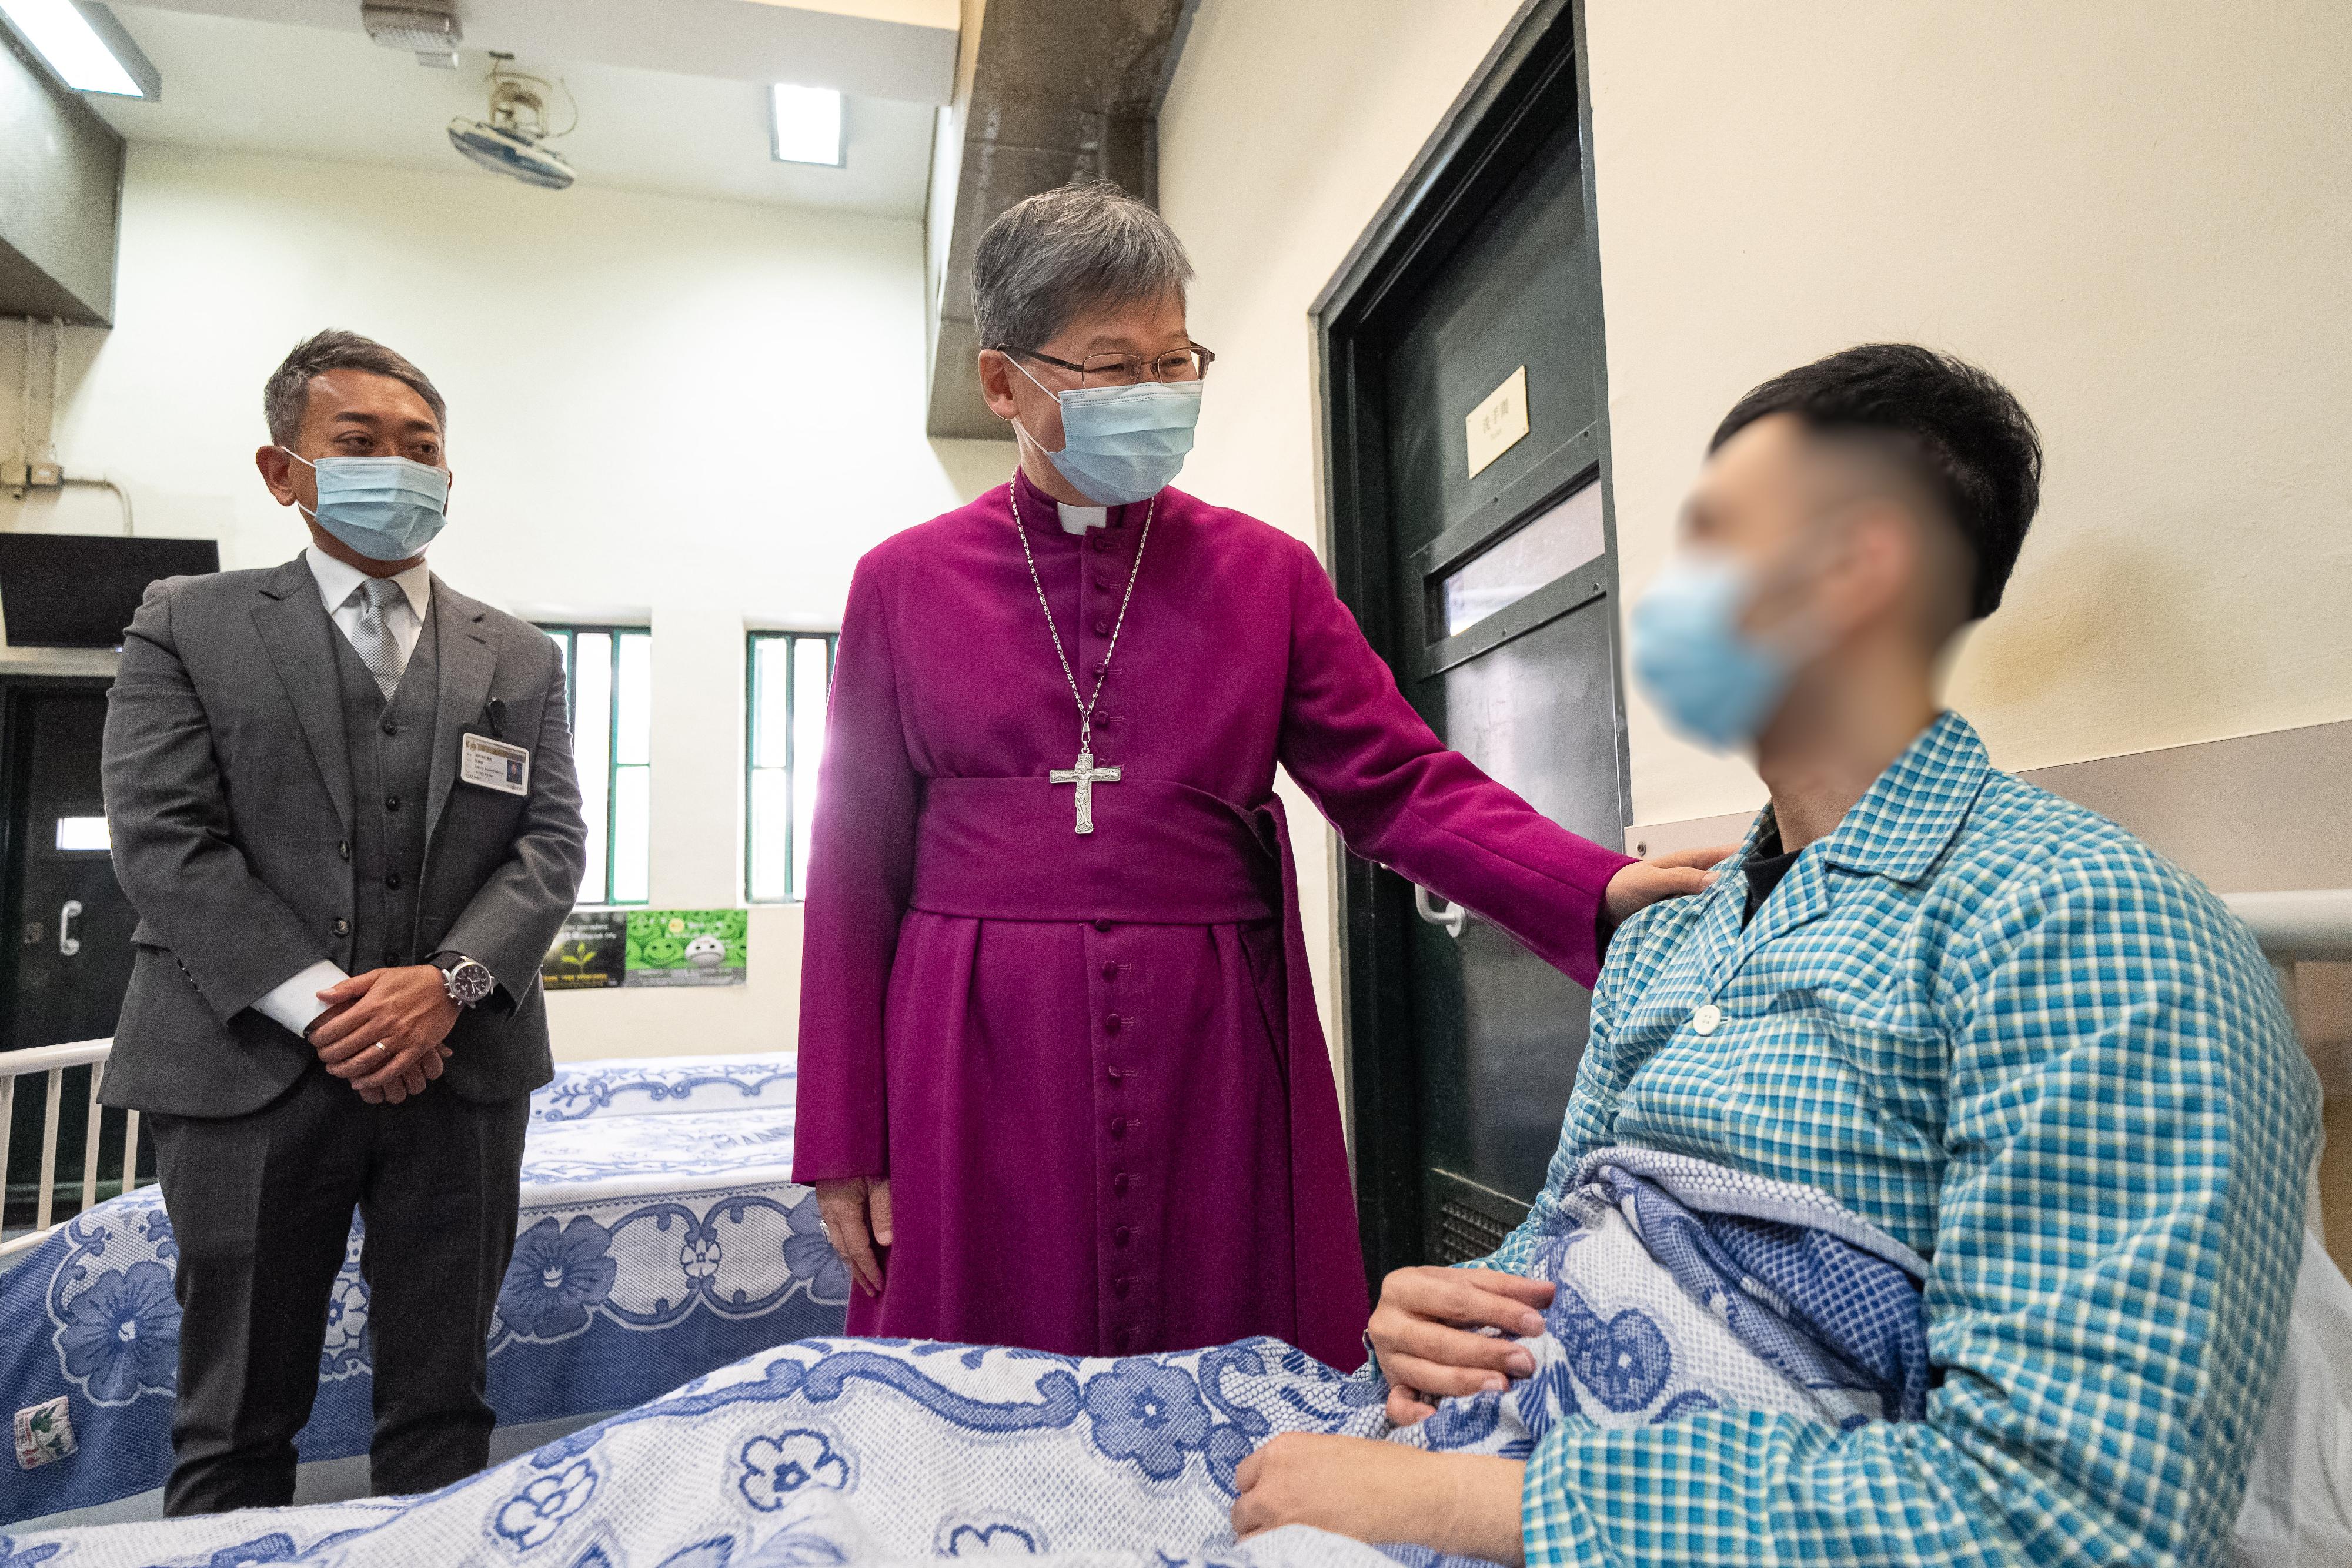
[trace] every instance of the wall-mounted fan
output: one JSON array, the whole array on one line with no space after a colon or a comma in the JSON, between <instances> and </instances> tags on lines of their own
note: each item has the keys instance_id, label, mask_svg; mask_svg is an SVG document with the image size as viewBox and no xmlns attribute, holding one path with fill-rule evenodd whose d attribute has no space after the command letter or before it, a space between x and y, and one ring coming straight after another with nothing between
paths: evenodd
<instances>
[{"instance_id":1,"label":"wall-mounted fan","mask_svg":"<svg viewBox=\"0 0 2352 1568\"><path fill-rule=\"evenodd\" d=\"M447 131L455 148L477 164L541 188L559 190L574 183L575 172L565 158L543 143L577 129L577 101L572 102L572 121L562 131L549 131L546 107L551 89L546 80L509 70L509 54L493 53L488 119L453 118Z\"/></svg>"}]
</instances>

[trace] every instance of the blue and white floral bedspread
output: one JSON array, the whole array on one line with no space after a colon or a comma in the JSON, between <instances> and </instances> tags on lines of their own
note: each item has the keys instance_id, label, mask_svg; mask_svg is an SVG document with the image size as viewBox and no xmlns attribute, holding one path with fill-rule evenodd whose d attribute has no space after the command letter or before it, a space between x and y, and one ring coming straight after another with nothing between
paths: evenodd
<instances>
[{"instance_id":1,"label":"blue and white floral bedspread","mask_svg":"<svg viewBox=\"0 0 2352 1568\"><path fill-rule=\"evenodd\" d=\"M1436 1568L1426 1548L1371 1548L1298 1528L1237 1543L1228 1524L1240 1461L1275 1433L1303 1430L1399 1441L1430 1448L1520 1456L1563 1422L1626 1427L1678 1420L1696 1410L1754 1406L1805 1414L1829 1424L1916 1416L1927 1370L1913 1257L1813 1192L1639 1151L1612 1151L1589 1167L1570 1200L1529 1229L1524 1270L1561 1286L1531 1349L1536 1371L1505 1392L1448 1401L1417 1427L1390 1428L1376 1369L1344 1375L1272 1339L1119 1361L908 1342L817 1340L766 1351L442 1491L419 1498L0 1538L4 1568L131 1568L304 1562L366 1568L460 1563L571 1568L764 1568L919 1563L984 1554L1030 1555L1067 1568Z\"/></svg>"},{"instance_id":2,"label":"blue and white floral bedspread","mask_svg":"<svg viewBox=\"0 0 2352 1568\"><path fill-rule=\"evenodd\" d=\"M791 1181L794 1080L790 1056L656 1059L571 1064L533 1097L518 1239L490 1341L490 1400L506 1426L629 1408L761 1347L840 1330L850 1284L820 1230L813 1194ZM0 1277L0 1415L65 1402L47 1422L49 1458L27 1467L0 1461L0 1520L20 1520L127 1497L160 1486L167 1475L180 1318L171 1282L177 1250L158 1189L151 1186L94 1207ZM332 1293L317 1406L298 1444L306 1461L364 1454L372 1418L367 1288L359 1276L357 1224Z\"/></svg>"},{"instance_id":3,"label":"blue and white floral bedspread","mask_svg":"<svg viewBox=\"0 0 2352 1568\"><path fill-rule=\"evenodd\" d=\"M1128 1361L1085 1361L1011 1350L832 1340L773 1349L448 1490L401 1504L370 1501L10 1538L0 1533L0 1562L11 1568L139 1568L152 1563L538 1564L564 1568L760 1568L971 1556L1088 1553L1088 1563L1160 1568L1213 1559L1222 1568L1394 1568L1394 1563L1349 1542L1301 1531L1241 1550L1227 1527L1234 1466L1270 1431L1297 1428L1379 1432L1381 1387L1346 1378L1272 1341Z\"/></svg>"}]
</instances>

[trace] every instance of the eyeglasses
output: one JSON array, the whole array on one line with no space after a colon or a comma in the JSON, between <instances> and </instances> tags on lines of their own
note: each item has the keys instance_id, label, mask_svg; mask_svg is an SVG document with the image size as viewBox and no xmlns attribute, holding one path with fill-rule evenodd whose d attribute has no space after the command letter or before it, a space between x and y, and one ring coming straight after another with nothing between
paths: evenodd
<instances>
[{"instance_id":1,"label":"eyeglasses","mask_svg":"<svg viewBox=\"0 0 2352 1568\"><path fill-rule=\"evenodd\" d=\"M1189 382L1203 381L1216 355L1197 344L1155 356L1094 354L1082 362L1073 362L1033 350L1004 344L996 346L997 351L1022 357L1078 373L1080 390L1103 386L1131 386L1146 381L1162 382Z\"/></svg>"}]
</instances>

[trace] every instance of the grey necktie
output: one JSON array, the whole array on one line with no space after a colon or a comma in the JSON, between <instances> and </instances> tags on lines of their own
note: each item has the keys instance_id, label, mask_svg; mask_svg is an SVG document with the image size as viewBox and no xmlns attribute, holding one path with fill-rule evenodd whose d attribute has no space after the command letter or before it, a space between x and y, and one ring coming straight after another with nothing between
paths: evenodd
<instances>
[{"instance_id":1,"label":"grey necktie","mask_svg":"<svg viewBox=\"0 0 2352 1568\"><path fill-rule=\"evenodd\" d=\"M373 676L387 702L399 686L406 656L390 622L394 605L406 601L401 585L388 579L370 578L353 589L346 602L359 607L358 625L352 641L364 665Z\"/></svg>"}]
</instances>

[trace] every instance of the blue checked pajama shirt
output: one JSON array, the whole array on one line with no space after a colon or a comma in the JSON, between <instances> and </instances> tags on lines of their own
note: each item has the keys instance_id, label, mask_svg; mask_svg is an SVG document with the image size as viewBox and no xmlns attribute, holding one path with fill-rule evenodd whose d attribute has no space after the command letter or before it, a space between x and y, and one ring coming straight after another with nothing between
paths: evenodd
<instances>
[{"instance_id":1,"label":"blue checked pajama shirt","mask_svg":"<svg viewBox=\"0 0 2352 1568\"><path fill-rule=\"evenodd\" d=\"M1616 933L1593 1002L1591 1037L1543 1197L1486 1267L1516 1268L1586 1153L1627 1143L1822 1188L1932 1260L1925 1294L1930 1351L1940 1375L1924 1423L1874 1422L1846 1430L1790 1415L1712 1411L1633 1431L1562 1422L1530 1458L1521 1501L1529 1564L2210 1563L2221 1558L2283 1345L2317 1121L2317 1085L2252 937L2201 885L2105 819L1992 768L1972 727L1948 712L1916 739L1826 839L1808 847L1744 930L1745 879L1729 868L1706 894L1653 906ZM1770 823L1769 810L1740 852L1743 862Z\"/></svg>"}]
</instances>

